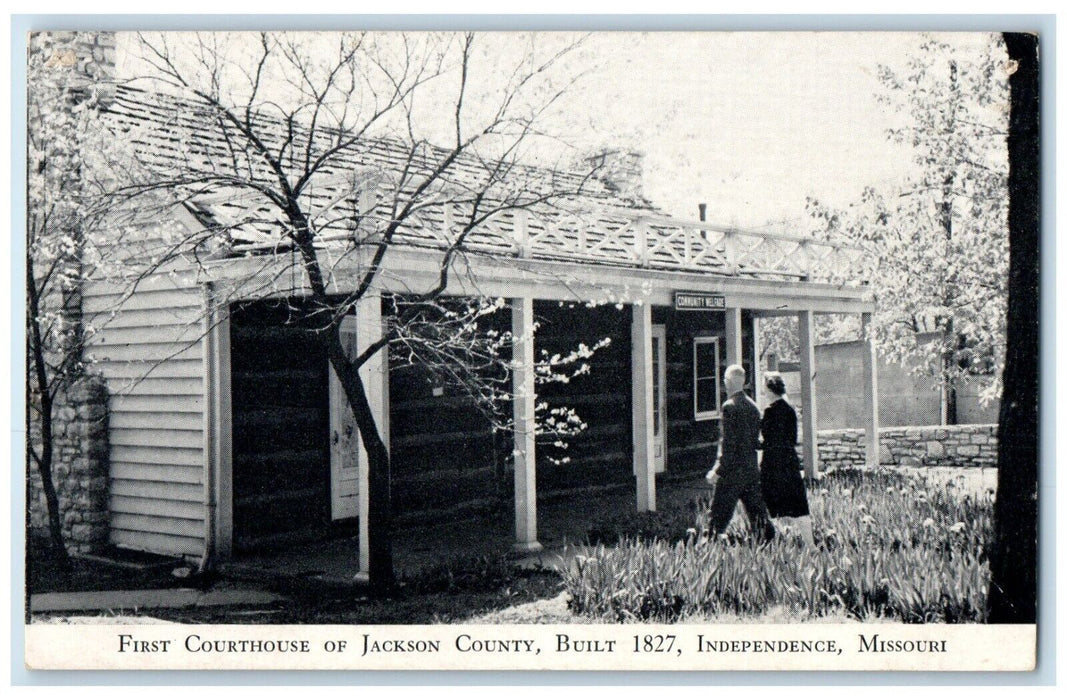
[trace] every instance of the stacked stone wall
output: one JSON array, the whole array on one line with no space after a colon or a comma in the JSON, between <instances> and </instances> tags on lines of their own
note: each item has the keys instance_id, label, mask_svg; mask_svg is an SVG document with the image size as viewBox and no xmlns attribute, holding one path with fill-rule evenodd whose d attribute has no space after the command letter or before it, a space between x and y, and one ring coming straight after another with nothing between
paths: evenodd
<instances>
[{"instance_id":1,"label":"stacked stone wall","mask_svg":"<svg viewBox=\"0 0 1067 700\"><path fill-rule=\"evenodd\" d=\"M56 397L53 414L53 482L56 488L64 537L69 552L93 552L106 544L108 537L108 426L107 389L103 380L95 376L85 376L75 381ZM49 537L47 505L37 464L31 458L27 464L29 479L29 510L31 530L35 536ZM41 454L39 421L31 421L31 439L37 454Z\"/></svg>"},{"instance_id":2,"label":"stacked stone wall","mask_svg":"<svg viewBox=\"0 0 1067 700\"><path fill-rule=\"evenodd\" d=\"M908 466L940 466L985 468L997 466L997 424L978 424L972 425L901 427L884 428L879 431L880 445L880 464L885 465ZM863 429L819 430L818 435L819 456L821 469L838 467L861 466L865 463L866 446Z\"/></svg>"},{"instance_id":3,"label":"stacked stone wall","mask_svg":"<svg viewBox=\"0 0 1067 700\"><path fill-rule=\"evenodd\" d=\"M112 32L45 31L32 33L30 40L30 51L45 51L47 67L60 70L71 69L86 86L103 92L105 96L110 96L113 86L116 55L116 35Z\"/></svg>"}]
</instances>

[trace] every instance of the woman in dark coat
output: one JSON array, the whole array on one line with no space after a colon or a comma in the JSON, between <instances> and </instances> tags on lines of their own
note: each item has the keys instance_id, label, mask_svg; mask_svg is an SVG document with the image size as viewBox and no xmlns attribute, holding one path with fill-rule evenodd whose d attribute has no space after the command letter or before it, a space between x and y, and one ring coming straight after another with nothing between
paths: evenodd
<instances>
[{"instance_id":1,"label":"woman in dark coat","mask_svg":"<svg viewBox=\"0 0 1067 700\"><path fill-rule=\"evenodd\" d=\"M761 466L761 482L763 494L770 515L796 527L806 543L813 544L812 527L804 483L801 474L801 464L796 452L797 438L797 413L786 397L786 389L782 378L776 371L765 374L765 385L772 395L772 400L765 410L761 422L763 450Z\"/></svg>"}]
</instances>

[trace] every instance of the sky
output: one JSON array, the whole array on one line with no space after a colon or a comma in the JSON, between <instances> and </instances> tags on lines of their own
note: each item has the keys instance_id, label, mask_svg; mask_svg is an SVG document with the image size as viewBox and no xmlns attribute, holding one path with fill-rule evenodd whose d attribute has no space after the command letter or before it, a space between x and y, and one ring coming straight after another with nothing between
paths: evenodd
<instances>
[{"instance_id":1,"label":"sky","mask_svg":"<svg viewBox=\"0 0 1067 700\"><path fill-rule=\"evenodd\" d=\"M858 198L866 185L891 186L911 169L911 151L890 142L885 132L901 118L878 102L878 65L902 66L919 45L919 35L891 33L692 33L622 36L593 37L603 48L606 68L597 74L594 92L606 96L603 105L624 139L631 139L646 156L646 194L674 215L695 218L699 201L708 203L708 220L755 228L803 219L806 196L812 195L841 207ZM976 49L981 36L960 34L948 37L963 52Z\"/></svg>"},{"instance_id":2,"label":"sky","mask_svg":"<svg viewBox=\"0 0 1067 700\"><path fill-rule=\"evenodd\" d=\"M804 205L809 195L840 208L857 199L865 186L893 187L911 168L911 152L890 142L885 132L901 118L877 101L879 64L901 68L922 40L916 33L860 32L600 32L587 35L565 68L584 75L556 105L550 129L578 152L621 147L644 153L644 191L653 203L674 216L696 219L698 203L707 203L709 221L743 227L796 232L807 224ZM534 43L543 52L579 37L573 34L486 33L480 36L482 61L471 73L483 76L483 96L487 102L500 78ZM446 96L452 77L429 89L426 120L439 119L442 137L447 139L450 110L438 108L433 95ZM983 35L960 33L938 35L965 53L981 46ZM120 36L120 70L123 48L133 44Z\"/></svg>"}]
</instances>

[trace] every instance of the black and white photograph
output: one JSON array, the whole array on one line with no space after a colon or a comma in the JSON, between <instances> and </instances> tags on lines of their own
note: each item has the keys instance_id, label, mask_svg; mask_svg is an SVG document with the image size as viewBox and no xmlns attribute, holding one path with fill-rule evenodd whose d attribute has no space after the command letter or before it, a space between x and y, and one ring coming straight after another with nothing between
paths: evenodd
<instances>
[{"instance_id":1,"label":"black and white photograph","mask_svg":"<svg viewBox=\"0 0 1067 700\"><path fill-rule=\"evenodd\" d=\"M1033 670L1038 622L1038 436L1040 139L1038 33L981 31L353 31L32 31L27 38L24 316L25 430L26 663L32 668L680 669Z\"/></svg>"}]
</instances>

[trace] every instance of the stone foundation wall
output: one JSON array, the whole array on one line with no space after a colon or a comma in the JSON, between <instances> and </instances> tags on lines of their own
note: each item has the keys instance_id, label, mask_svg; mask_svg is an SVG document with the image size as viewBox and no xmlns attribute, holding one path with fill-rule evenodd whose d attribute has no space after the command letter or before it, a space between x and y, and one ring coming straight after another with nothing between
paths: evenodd
<instances>
[{"instance_id":1,"label":"stone foundation wall","mask_svg":"<svg viewBox=\"0 0 1067 700\"><path fill-rule=\"evenodd\" d=\"M95 375L78 379L56 397L53 424L54 439L53 478L59 502L64 535L68 550L72 552L90 552L102 547L108 541L108 394L104 381ZM31 529L34 535L49 537L47 505L37 464L31 458L26 465L30 475L28 501ZM36 448L40 450L39 423L33 422L30 427Z\"/></svg>"},{"instance_id":2,"label":"stone foundation wall","mask_svg":"<svg viewBox=\"0 0 1067 700\"><path fill-rule=\"evenodd\" d=\"M880 463L884 465L913 466L997 467L997 424L978 424L972 425L905 427L884 428L879 431L880 443ZM820 469L863 465L865 461L864 429L841 429L818 431Z\"/></svg>"}]
</instances>

